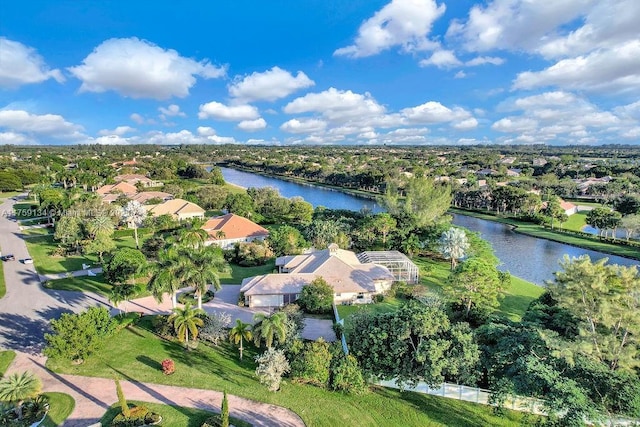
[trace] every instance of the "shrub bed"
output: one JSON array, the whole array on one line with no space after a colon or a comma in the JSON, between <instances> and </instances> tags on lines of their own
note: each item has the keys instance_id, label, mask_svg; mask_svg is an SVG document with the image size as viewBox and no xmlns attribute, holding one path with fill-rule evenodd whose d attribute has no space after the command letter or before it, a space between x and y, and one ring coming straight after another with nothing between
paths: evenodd
<instances>
[{"instance_id":1,"label":"shrub bed","mask_svg":"<svg viewBox=\"0 0 640 427\"><path fill-rule=\"evenodd\" d=\"M179 295L178 298L178 303L184 304L188 303L195 304L197 303L197 298L193 292L187 292ZM209 289L202 297L202 303L206 303L214 299L215 293Z\"/></svg>"},{"instance_id":2,"label":"shrub bed","mask_svg":"<svg viewBox=\"0 0 640 427\"><path fill-rule=\"evenodd\" d=\"M163 418L158 414L150 411L145 406L137 406L130 409L130 413L129 417L126 417L121 413L115 417L111 423L111 427L129 427L159 425Z\"/></svg>"}]
</instances>

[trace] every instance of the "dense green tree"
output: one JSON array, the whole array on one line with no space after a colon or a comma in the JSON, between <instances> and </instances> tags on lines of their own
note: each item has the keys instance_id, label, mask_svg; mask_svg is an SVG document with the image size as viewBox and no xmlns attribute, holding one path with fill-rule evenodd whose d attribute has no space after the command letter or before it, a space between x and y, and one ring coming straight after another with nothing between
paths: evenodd
<instances>
[{"instance_id":1,"label":"dense green tree","mask_svg":"<svg viewBox=\"0 0 640 427\"><path fill-rule=\"evenodd\" d=\"M111 252L116 249L116 243L110 235L104 233L100 233L93 237L93 239L85 240L83 243L83 249L85 253L90 254L94 254L94 253L98 255L99 263L103 264L103 254Z\"/></svg>"},{"instance_id":2,"label":"dense green tree","mask_svg":"<svg viewBox=\"0 0 640 427\"><path fill-rule=\"evenodd\" d=\"M305 225L310 223L312 219L313 215L313 206L300 197L294 197L290 199L288 215L290 221L295 224Z\"/></svg>"},{"instance_id":3,"label":"dense green tree","mask_svg":"<svg viewBox=\"0 0 640 427\"><path fill-rule=\"evenodd\" d=\"M170 293L172 304L172 308L176 308L177 303L176 298L177 292L183 285L181 278L183 272L189 264L187 257L179 252L175 247L159 253L157 262L151 265L151 270L152 274L147 286L147 288L158 302L162 302L165 293Z\"/></svg>"},{"instance_id":4,"label":"dense green tree","mask_svg":"<svg viewBox=\"0 0 640 427\"><path fill-rule=\"evenodd\" d=\"M547 202L546 206L541 211L545 216L549 218L551 228L553 229L555 220L561 223L567 221L568 217L563 209L560 204L560 199L557 197L551 197Z\"/></svg>"},{"instance_id":5,"label":"dense green tree","mask_svg":"<svg viewBox=\"0 0 640 427\"><path fill-rule=\"evenodd\" d=\"M382 379L395 379L400 383L414 384L422 380L431 385L438 385L447 378L457 381L471 382L479 359L479 351L468 326L457 326L452 334L452 327L441 304L431 301L427 302L411 301L395 312L378 314L362 313L352 317L348 332L350 353L357 358L365 374Z\"/></svg>"},{"instance_id":6,"label":"dense green tree","mask_svg":"<svg viewBox=\"0 0 640 427\"><path fill-rule=\"evenodd\" d=\"M0 171L0 192L16 191L22 189L23 185L19 177L12 173L4 171Z\"/></svg>"},{"instance_id":7,"label":"dense green tree","mask_svg":"<svg viewBox=\"0 0 640 427\"><path fill-rule=\"evenodd\" d=\"M255 212L254 203L251 197L244 193L231 193L227 195L224 204L224 208L228 210L228 212L232 213L258 221L258 219Z\"/></svg>"},{"instance_id":8,"label":"dense green tree","mask_svg":"<svg viewBox=\"0 0 640 427\"><path fill-rule=\"evenodd\" d=\"M640 195L631 194L623 195L614 202L614 208L624 216L638 214L640 214Z\"/></svg>"},{"instance_id":9,"label":"dense green tree","mask_svg":"<svg viewBox=\"0 0 640 427\"><path fill-rule=\"evenodd\" d=\"M128 248L123 248L115 252L112 258L108 261L104 267L105 277L110 284L120 284L125 283L129 279L132 285L135 285L135 277L145 271L148 265L145 257L143 253L136 249Z\"/></svg>"},{"instance_id":10,"label":"dense green tree","mask_svg":"<svg viewBox=\"0 0 640 427\"><path fill-rule=\"evenodd\" d=\"M627 242L632 236L637 236L638 232L640 232L640 214L631 214L633 215L628 215L622 218L620 222L620 227L624 228Z\"/></svg>"},{"instance_id":11,"label":"dense green tree","mask_svg":"<svg viewBox=\"0 0 640 427\"><path fill-rule=\"evenodd\" d=\"M297 302L307 313L329 313L331 310L334 298L334 289L321 277L317 277L310 283L303 286L300 296Z\"/></svg>"},{"instance_id":12,"label":"dense green tree","mask_svg":"<svg viewBox=\"0 0 640 427\"><path fill-rule=\"evenodd\" d=\"M133 297L137 294L137 289L134 285L128 284L123 284L112 286L111 291L109 295L109 301L117 307L121 302L127 302ZM124 312L127 313L126 303L124 307Z\"/></svg>"},{"instance_id":13,"label":"dense green tree","mask_svg":"<svg viewBox=\"0 0 640 427\"><path fill-rule=\"evenodd\" d=\"M472 305L480 309L489 309L497 307L500 299L504 296L507 284L500 274L496 267L485 260L473 257L466 260L457 267L450 276L444 289L445 293L450 300L461 302L465 308L465 315L469 315Z\"/></svg>"},{"instance_id":14,"label":"dense green tree","mask_svg":"<svg viewBox=\"0 0 640 427\"><path fill-rule=\"evenodd\" d=\"M63 216L57 223L55 227L54 239L59 241L64 245L71 247L77 250L83 237L81 222L79 218L68 216Z\"/></svg>"},{"instance_id":15,"label":"dense green tree","mask_svg":"<svg viewBox=\"0 0 640 427\"><path fill-rule=\"evenodd\" d=\"M391 214L397 217L408 217L411 227L421 228L434 223L440 219L450 206L452 199L450 187L436 182L431 179L424 177L421 178L415 177L407 180L404 189L405 198L401 199L397 188L391 183L387 183L387 191L381 202Z\"/></svg>"},{"instance_id":16,"label":"dense green tree","mask_svg":"<svg viewBox=\"0 0 640 427\"><path fill-rule=\"evenodd\" d=\"M560 306L570 311L579 321L579 336L574 347L574 351L608 365L611 370L622 369L630 370L639 365L638 348L640 333L640 280L636 266L626 267L615 265L606 265L606 258L594 263L585 255L578 258L570 258L566 256L560 264L562 270L556 273L555 280L547 286Z\"/></svg>"},{"instance_id":17,"label":"dense green tree","mask_svg":"<svg viewBox=\"0 0 640 427\"><path fill-rule=\"evenodd\" d=\"M330 345L321 338L317 340L305 343L301 351L292 359L291 366L291 376L301 382L310 383L322 387L327 387L330 376L330 369L332 358L332 354L330 350Z\"/></svg>"},{"instance_id":18,"label":"dense green tree","mask_svg":"<svg viewBox=\"0 0 640 427\"><path fill-rule=\"evenodd\" d=\"M367 385L365 381L361 370L357 360L354 356L342 354L342 349L339 349L339 353L332 358L331 369L330 388L335 391L339 391L350 394L360 394L366 391Z\"/></svg>"},{"instance_id":19,"label":"dense green tree","mask_svg":"<svg viewBox=\"0 0 640 427\"><path fill-rule=\"evenodd\" d=\"M192 251L188 254L183 255L184 263L183 267L179 272L179 277L183 285L192 286L198 301L198 308L202 310L202 297L208 290L211 285L218 291L221 287L219 276L220 273L226 271L228 267L220 248L212 245Z\"/></svg>"},{"instance_id":20,"label":"dense green tree","mask_svg":"<svg viewBox=\"0 0 640 427\"><path fill-rule=\"evenodd\" d=\"M220 168L216 166L214 166L209 173L210 173L210 178L209 178L211 183L218 186L223 186L225 185L225 181L222 172Z\"/></svg>"},{"instance_id":21,"label":"dense green tree","mask_svg":"<svg viewBox=\"0 0 640 427\"><path fill-rule=\"evenodd\" d=\"M44 351L45 355L52 358L60 358L75 361L83 361L89 356L103 348L106 339L114 332L116 324L105 307L93 307L80 314L63 313L59 319L51 321L52 334L44 334L47 345Z\"/></svg>"}]
</instances>

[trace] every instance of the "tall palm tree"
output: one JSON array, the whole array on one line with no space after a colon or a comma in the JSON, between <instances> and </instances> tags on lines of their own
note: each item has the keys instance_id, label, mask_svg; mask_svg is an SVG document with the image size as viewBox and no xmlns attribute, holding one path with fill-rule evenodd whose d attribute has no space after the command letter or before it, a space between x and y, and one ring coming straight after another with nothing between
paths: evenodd
<instances>
[{"instance_id":1,"label":"tall palm tree","mask_svg":"<svg viewBox=\"0 0 640 427\"><path fill-rule=\"evenodd\" d=\"M128 225L134 229L134 235L136 244L136 248L139 249L138 228L143 222L147 216L147 212L144 208L139 202L135 201L131 201L126 204L122 210L122 218Z\"/></svg>"},{"instance_id":2,"label":"tall palm tree","mask_svg":"<svg viewBox=\"0 0 640 427\"><path fill-rule=\"evenodd\" d=\"M16 413L19 419L22 419L22 405L26 399L33 398L37 396L41 392L42 386L40 379L30 372L24 372L20 373L16 373L0 380L0 401L13 403Z\"/></svg>"},{"instance_id":3,"label":"tall palm tree","mask_svg":"<svg viewBox=\"0 0 640 427\"><path fill-rule=\"evenodd\" d=\"M181 230L178 239L179 244L187 248L194 249L198 249L205 245L204 244L208 237L208 233L204 229L191 227Z\"/></svg>"},{"instance_id":4,"label":"tall palm tree","mask_svg":"<svg viewBox=\"0 0 640 427\"><path fill-rule=\"evenodd\" d=\"M136 293L136 286L129 284L122 284L120 285L116 285L112 287L109 297L109 302L113 303L117 307L120 302L125 302L124 309L124 313L127 313L127 308L126 304Z\"/></svg>"},{"instance_id":5,"label":"tall palm tree","mask_svg":"<svg viewBox=\"0 0 640 427\"><path fill-rule=\"evenodd\" d=\"M202 310L202 297L207 291L211 284L218 291L221 287L218 273L227 269L227 264L219 248L215 247L204 247L192 253L188 258L188 268L183 268L181 278L184 284L194 287L194 292L198 300L198 308Z\"/></svg>"},{"instance_id":6,"label":"tall palm tree","mask_svg":"<svg viewBox=\"0 0 640 427\"><path fill-rule=\"evenodd\" d=\"M239 348L240 360L244 359L243 358L243 340L252 340L253 335L250 329L251 325L247 323L242 322L240 319L236 319L236 325L230 330L229 334L229 338L235 345L239 344Z\"/></svg>"},{"instance_id":7,"label":"tall palm tree","mask_svg":"<svg viewBox=\"0 0 640 427\"><path fill-rule=\"evenodd\" d=\"M457 262L457 260L463 258L470 247L466 234L463 229L452 227L442 233L442 234L438 242L438 250L445 258L449 258L451 263L451 271L455 269Z\"/></svg>"},{"instance_id":8,"label":"tall palm tree","mask_svg":"<svg viewBox=\"0 0 640 427\"><path fill-rule=\"evenodd\" d=\"M282 311L269 316L263 313L258 313L254 316L253 337L255 345L260 346L263 340L267 348L271 348L275 337L280 344L284 342L286 338L286 326L287 316Z\"/></svg>"},{"instance_id":9,"label":"tall palm tree","mask_svg":"<svg viewBox=\"0 0 640 427\"><path fill-rule=\"evenodd\" d=\"M184 272L188 270L189 261L187 257L172 248L166 251L160 252L157 263L153 265L153 275L148 283L147 288L160 304L163 300L164 293L169 293L171 296L172 306L175 310L177 303L176 298L176 294L182 285L181 277L183 276Z\"/></svg>"},{"instance_id":10,"label":"tall palm tree","mask_svg":"<svg viewBox=\"0 0 640 427\"><path fill-rule=\"evenodd\" d=\"M92 238L101 233L109 235L113 234L114 228L114 224L110 217L106 215L98 215L90 220L86 225L86 228Z\"/></svg>"},{"instance_id":11,"label":"tall palm tree","mask_svg":"<svg viewBox=\"0 0 640 427\"><path fill-rule=\"evenodd\" d=\"M177 307L172 310L172 314L169 316L168 321L173 323L175 329L178 335L178 339L182 342L183 340L188 346L189 338L189 334L190 332L192 337L195 341L199 332L198 327L202 327L204 323L202 318L198 317L206 313L202 310L191 306L191 303L187 303L183 308Z\"/></svg>"}]
</instances>

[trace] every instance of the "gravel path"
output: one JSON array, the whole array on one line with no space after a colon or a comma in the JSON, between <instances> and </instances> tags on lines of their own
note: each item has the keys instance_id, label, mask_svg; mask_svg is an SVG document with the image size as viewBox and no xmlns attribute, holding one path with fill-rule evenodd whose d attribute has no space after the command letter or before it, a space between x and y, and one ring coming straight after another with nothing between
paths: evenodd
<instances>
[{"instance_id":1,"label":"gravel path","mask_svg":"<svg viewBox=\"0 0 640 427\"><path fill-rule=\"evenodd\" d=\"M9 218L15 202L9 198L0 205L0 251L4 254L13 254L16 260L3 263L7 293L0 301L0 348L16 350L17 356L9 371L33 371L43 382L43 390L64 392L72 396L76 402L75 409L63 426L86 427L98 422L108 407L117 401L113 380L109 379L54 374L45 368L46 358L40 355L44 345L44 334L49 328L49 322L66 312L80 312L91 306L104 306L115 310L104 297L96 294L43 289L33 264L23 264L18 260L30 257L25 243L22 239L18 224ZM168 404L219 411L222 398L222 392L142 383L123 380L122 385L128 399ZM293 412L284 408L229 395L228 397L232 415L258 426L304 426L304 422ZM163 304L157 304L151 297L128 302L127 309L155 314L170 311L170 302L167 297Z\"/></svg>"}]
</instances>

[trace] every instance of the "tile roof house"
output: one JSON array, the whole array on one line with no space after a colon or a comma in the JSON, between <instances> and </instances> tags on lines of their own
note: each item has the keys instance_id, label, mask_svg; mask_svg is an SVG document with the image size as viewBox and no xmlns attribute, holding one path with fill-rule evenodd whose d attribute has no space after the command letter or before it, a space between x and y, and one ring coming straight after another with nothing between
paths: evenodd
<instances>
[{"instance_id":1,"label":"tile roof house","mask_svg":"<svg viewBox=\"0 0 640 427\"><path fill-rule=\"evenodd\" d=\"M334 303L371 303L373 295L384 293L391 287L394 277L388 268L374 263L362 263L354 252L339 249L336 244L331 244L327 249L302 255L278 257L276 261L280 273L263 275L243 279L241 291L245 299L245 304L251 307L276 307L293 302L298 298L304 286L309 284L318 277L322 277L334 290Z\"/></svg>"},{"instance_id":2,"label":"tile roof house","mask_svg":"<svg viewBox=\"0 0 640 427\"><path fill-rule=\"evenodd\" d=\"M96 193L100 195L119 193L127 195L132 195L137 193L137 188L133 185L126 182L120 182L113 185L105 185L97 189Z\"/></svg>"},{"instance_id":3,"label":"tile roof house","mask_svg":"<svg viewBox=\"0 0 640 427\"><path fill-rule=\"evenodd\" d=\"M181 199L172 199L157 205L145 206L145 207L150 214L154 216L159 216L167 214L171 215L174 219L183 220L194 218L204 218L205 210L194 203Z\"/></svg>"},{"instance_id":4,"label":"tile roof house","mask_svg":"<svg viewBox=\"0 0 640 427\"><path fill-rule=\"evenodd\" d=\"M145 187L157 187L165 185L161 182L152 180L145 176L140 174L122 174L114 177L114 180L118 182L126 182L134 186L139 182Z\"/></svg>"},{"instance_id":5,"label":"tile roof house","mask_svg":"<svg viewBox=\"0 0 640 427\"><path fill-rule=\"evenodd\" d=\"M131 200L135 200L142 204L146 204L150 200L155 199L159 199L163 201L163 202L169 200L173 199L173 195L165 192L153 191L144 191L137 194L131 197L130 196Z\"/></svg>"},{"instance_id":6,"label":"tile roof house","mask_svg":"<svg viewBox=\"0 0 640 427\"><path fill-rule=\"evenodd\" d=\"M256 240L263 240L267 238L269 234L268 230L244 217L230 213L225 215L209 219L201 228L205 230L209 236L206 242L207 245L215 244L223 249L228 249L233 247L235 243L246 242L250 242Z\"/></svg>"}]
</instances>

